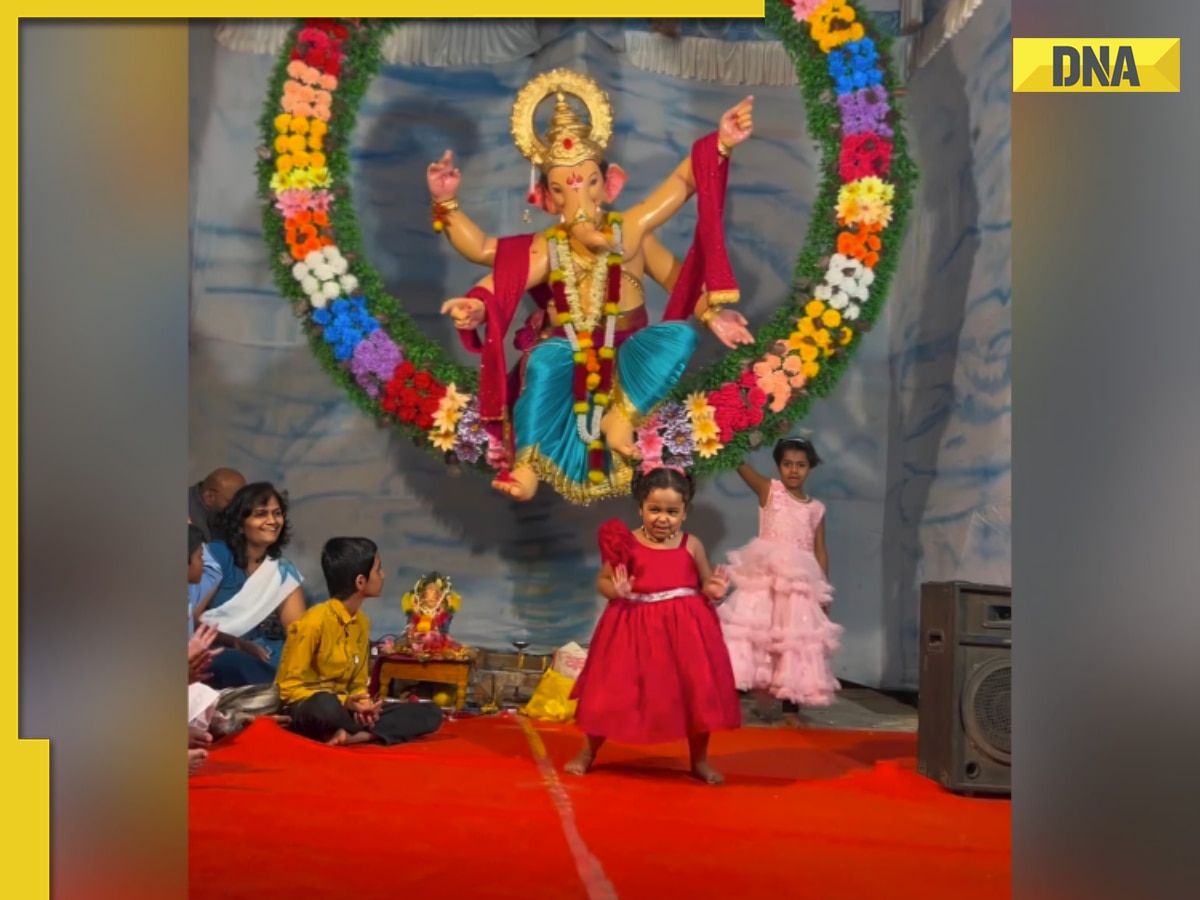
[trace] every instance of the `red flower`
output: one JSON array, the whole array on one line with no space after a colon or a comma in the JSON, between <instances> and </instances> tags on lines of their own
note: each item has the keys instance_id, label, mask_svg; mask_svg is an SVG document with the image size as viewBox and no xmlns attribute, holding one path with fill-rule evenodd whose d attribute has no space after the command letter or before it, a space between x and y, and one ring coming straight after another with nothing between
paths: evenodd
<instances>
[{"instance_id":1,"label":"red flower","mask_svg":"<svg viewBox=\"0 0 1200 900\"><path fill-rule=\"evenodd\" d=\"M395 415L403 422L410 423L414 422L417 418L417 412L412 406L401 406Z\"/></svg>"},{"instance_id":2,"label":"red flower","mask_svg":"<svg viewBox=\"0 0 1200 900\"><path fill-rule=\"evenodd\" d=\"M433 377L426 371L416 372L412 379L414 387L423 391L428 390L433 384Z\"/></svg>"},{"instance_id":3,"label":"red flower","mask_svg":"<svg viewBox=\"0 0 1200 900\"><path fill-rule=\"evenodd\" d=\"M416 372L415 367L410 361L404 361L398 366L393 374L393 379L406 381L412 378Z\"/></svg>"},{"instance_id":4,"label":"red flower","mask_svg":"<svg viewBox=\"0 0 1200 900\"><path fill-rule=\"evenodd\" d=\"M874 133L843 136L839 164L839 173L844 181L851 181L870 176L885 176L889 172L893 146L891 142Z\"/></svg>"},{"instance_id":5,"label":"red flower","mask_svg":"<svg viewBox=\"0 0 1200 900\"><path fill-rule=\"evenodd\" d=\"M738 381L740 387L753 389L757 385L757 378L752 369L746 369L739 378Z\"/></svg>"},{"instance_id":6,"label":"red flower","mask_svg":"<svg viewBox=\"0 0 1200 900\"><path fill-rule=\"evenodd\" d=\"M431 416L437 412L439 405L439 398L429 396L421 399L416 405L422 415L426 415Z\"/></svg>"},{"instance_id":7,"label":"red flower","mask_svg":"<svg viewBox=\"0 0 1200 900\"><path fill-rule=\"evenodd\" d=\"M416 423L418 427L427 432L433 425L433 415L423 412L416 415Z\"/></svg>"}]
</instances>

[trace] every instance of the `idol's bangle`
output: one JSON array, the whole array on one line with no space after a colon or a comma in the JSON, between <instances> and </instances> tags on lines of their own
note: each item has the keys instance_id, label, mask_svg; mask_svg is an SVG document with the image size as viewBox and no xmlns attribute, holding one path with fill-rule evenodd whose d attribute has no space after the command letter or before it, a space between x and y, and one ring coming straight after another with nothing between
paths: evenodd
<instances>
[{"instance_id":1,"label":"idol's bangle","mask_svg":"<svg viewBox=\"0 0 1200 900\"><path fill-rule=\"evenodd\" d=\"M447 213L455 211L459 209L459 203L456 197L445 201L432 201L432 205L434 212Z\"/></svg>"},{"instance_id":2,"label":"idol's bangle","mask_svg":"<svg viewBox=\"0 0 1200 900\"><path fill-rule=\"evenodd\" d=\"M699 321L707 327L711 326L712 321L720 310L719 307L710 305L706 307L705 311L699 315Z\"/></svg>"},{"instance_id":3,"label":"idol's bangle","mask_svg":"<svg viewBox=\"0 0 1200 900\"><path fill-rule=\"evenodd\" d=\"M728 146L718 137L718 153L721 158L729 158L732 148Z\"/></svg>"},{"instance_id":4,"label":"idol's bangle","mask_svg":"<svg viewBox=\"0 0 1200 900\"><path fill-rule=\"evenodd\" d=\"M740 291L736 290L725 290L709 292L706 296L706 303L709 309L717 309L721 307L738 303L740 299Z\"/></svg>"}]
</instances>

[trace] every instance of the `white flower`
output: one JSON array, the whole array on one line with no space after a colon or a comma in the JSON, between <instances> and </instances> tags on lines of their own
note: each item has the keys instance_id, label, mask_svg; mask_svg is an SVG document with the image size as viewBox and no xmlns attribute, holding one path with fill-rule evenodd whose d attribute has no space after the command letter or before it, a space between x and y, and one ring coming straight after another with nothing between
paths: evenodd
<instances>
[{"instance_id":1,"label":"white flower","mask_svg":"<svg viewBox=\"0 0 1200 900\"><path fill-rule=\"evenodd\" d=\"M332 266L326 263L321 263L312 270L315 277L322 281L328 281L334 278L335 274Z\"/></svg>"},{"instance_id":2,"label":"white flower","mask_svg":"<svg viewBox=\"0 0 1200 900\"><path fill-rule=\"evenodd\" d=\"M333 281L323 283L321 290L324 297L330 300L338 298L342 291L339 285Z\"/></svg>"},{"instance_id":3,"label":"white flower","mask_svg":"<svg viewBox=\"0 0 1200 900\"><path fill-rule=\"evenodd\" d=\"M300 283L302 288L310 297L316 295L321 289L321 283L316 279L310 275L304 277Z\"/></svg>"},{"instance_id":4,"label":"white flower","mask_svg":"<svg viewBox=\"0 0 1200 900\"><path fill-rule=\"evenodd\" d=\"M849 304L842 314L844 319L852 321L857 320L860 314L860 307L856 304Z\"/></svg>"},{"instance_id":5,"label":"white flower","mask_svg":"<svg viewBox=\"0 0 1200 900\"><path fill-rule=\"evenodd\" d=\"M336 275L344 275L348 270L349 262L343 257L340 256L335 259L330 261L329 265L330 267Z\"/></svg>"},{"instance_id":6,"label":"white flower","mask_svg":"<svg viewBox=\"0 0 1200 900\"><path fill-rule=\"evenodd\" d=\"M822 283L814 291L814 297L827 303L831 303L833 295L833 289L827 284Z\"/></svg>"},{"instance_id":7,"label":"white flower","mask_svg":"<svg viewBox=\"0 0 1200 900\"><path fill-rule=\"evenodd\" d=\"M869 296L869 287L874 279L874 272L856 259L840 254L835 254L831 258L824 280L824 284L815 291L814 295L826 301L834 309L843 310L850 306L852 301L865 302Z\"/></svg>"},{"instance_id":8,"label":"white flower","mask_svg":"<svg viewBox=\"0 0 1200 900\"><path fill-rule=\"evenodd\" d=\"M849 305L849 296L843 291L839 290L826 297L822 297L819 299L825 299L830 307L837 310L843 310Z\"/></svg>"},{"instance_id":9,"label":"white flower","mask_svg":"<svg viewBox=\"0 0 1200 900\"><path fill-rule=\"evenodd\" d=\"M844 269L857 262L856 260L843 254L837 253L831 257L829 265L830 271Z\"/></svg>"},{"instance_id":10,"label":"white flower","mask_svg":"<svg viewBox=\"0 0 1200 900\"><path fill-rule=\"evenodd\" d=\"M328 302L328 299L319 293L314 295L310 298L312 306L317 309L322 309L326 307Z\"/></svg>"},{"instance_id":11,"label":"white flower","mask_svg":"<svg viewBox=\"0 0 1200 900\"><path fill-rule=\"evenodd\" d=\"M292 269L292 274L297 281L302 281L309 276L310 271L307 265L303 262L297 262Z\"/></svg>"},{"instance_id":12,"label":"white flower","mask_svg":"<svg viewBox=\"0 0 1200 900\"><path fill-rule=\"evenodd\" d=\"M304 264L311 270L325 261L320 251L314 250L307 254L304 260Z\"/></svg>"},{"instance_id":13,"label":"white flower","mask_svg":"<svg viewBox=\"0 0 1200 900\"><path fill-rule=\"evenodd\" d=\"M323 248L324 259L330 262L343 258L338 248L334 245L328 245Z\"/></svg>"},{"instance_id":14,"label":"white flower","mask_svg":"<svg viewBox=\"0 0 1200 900\"><path fill-rule=\"evenodd\" d=\"M358 287L358 281L356 277L351 274L341 276L340 280L341 289L348 295L352 294Z\"/></svg>"}]
</instances>

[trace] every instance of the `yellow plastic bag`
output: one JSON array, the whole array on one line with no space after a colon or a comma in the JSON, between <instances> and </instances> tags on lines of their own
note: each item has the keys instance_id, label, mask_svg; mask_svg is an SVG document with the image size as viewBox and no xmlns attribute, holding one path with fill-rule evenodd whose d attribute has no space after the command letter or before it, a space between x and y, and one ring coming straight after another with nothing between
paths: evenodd
<instances>
[{"instance_id":1,"label":"yellow plastic bag","mask_svg":"<svg viewBox=\"0 0 1200 900\"><path fill-rule=\"evenodd\" d=\"M578 702L569 698L576 681L550 669L543 674L530 701L519 710L521 714L533 719L549 722L568 723L573 720Z\"/></svg>"}]
</instances>

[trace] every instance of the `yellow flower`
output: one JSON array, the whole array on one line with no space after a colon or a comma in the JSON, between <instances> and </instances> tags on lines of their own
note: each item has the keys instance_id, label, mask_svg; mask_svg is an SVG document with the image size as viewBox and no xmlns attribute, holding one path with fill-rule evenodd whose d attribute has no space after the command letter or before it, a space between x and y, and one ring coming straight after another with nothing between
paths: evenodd
<instances>
[{"instance_id":1,"label":"yellow flower","mask_svg":"<svg viewBox=\"0 0 1200 900\"><path fill-rule=\"evenodd\" d=\"M586 379L586 386L588 390L593 391L600 385L600 376L596 373L590 373Z\"/></svg>"},{"instance_id":2,"label":"yellow flower","mask_svg":"<svg viewBox=\"0 0 1200 900\"><path fill-rule=\"evenodd\" d=\"M611 399L610 395L603 392L594 394L593 400L596 406L603 408L605 408L609 406Z\"/></svg>"},{"instance_id":3,"label":"yellow flower","mask_svg":"<svg viewBox=\"0 0 1200 900\"><path fill-rule=\"evenodd\" d=\"M806 317L797 321L797 333L802 337L811 337L815 332L816 328L812 319Z\"/></svg>"},{"instance_id":4,"label":"yellow flower","mask_svg":"<svg viewBox=\"0 0 1200 900\"><path fill-rule=\"evenodd\" d=\"M306 149L307 143L306 139L300 135L291 135L288 139L288 144L289 150L293 153L303 152Z\"/></svg>"},{"instance_id":5,"label":"yellow flower","mask_svg":"<svg viewBox=\"0 0 1200 900\"><path fill-rule=\"evenodd\" d=\"M456 410L461 410L466 408L469 404L471 398L469 394L460 391L453 382L446 387L446 391L440 403L444 406L449 406Z\"/></svg>"},{"instance_id":6,"label":"yellow flower","mask_svg":"<svg viewBox=\"0 0 1200 900\"><path fill-rule=\"evenodd\" d=\"M599 358L606 360L610 360L615 358L615 350L611 347L601 347L598 352Z\"/></svg>"},{"instance_id":7,"label":"yellow flower","mask_svg":"<svg viewBox=\"0 0 1200 900\"><path fill-rule=\"evenodd\" d=\"M848 327L842 327L839 339L839 343L844 346L849 344L853 338L853 331Z\"/></svg>"},{"instance_id":8,"label":"yellow flower","mask_svg":"<svg viewBox=\"0 0 1200 900\"><path fill-rule=\"evenodd\" d=\"M451 405L446 405L444 397L433 417L435 429L446 432L454 433L460 416L459 411Z\"/></svg>"},{"instance_id":9,"label":"yellow flower","mask_svg":"<svg viewBox=\"0 0 1200 900\"><path fill-rule=\"evenodd\" d=\"M301 151L292 155L292 162L294 167L299 168L305 168L311 166L311 158L307 151Z\"/></svg>"},{"instance_id":10,"label":"yellow flower","mask_svg":"<svg viewBox=\"0 0 1200 900\"><path fill-rule=\"evenodd\" d=\"M585 414L588 412L589 406L585 400L574 404L573 411L577 414Z\"/></svg>"},{"instance_id":11,"label":"yellow flower","mask_svg":"<svg viewBox=\"0 0 1200 900\"><path fill-rule=\"evenodd\" d=\"M814 339L817 345L823 349L830 347L832 343L832 337L829 331L823 328L816 332Z\"/></svg>"},{"instance_id":12,"label":"yellow flower","mask_svg":"<svg viewBox=\"0 0 1200 900\"><path fill-rule=\"evenodd\" d=\"M582 350L587 350L593 348L593 342L591 336L587 334L577 334L576 337L578 345Z\"/></svg>"},{"instance_id":13,"label":"yellow flower","mask_svg":"<svg viewBox=\"0 0 1200 900\"><path fill-rule=\"evenodd\" d=\"M867 176L858 180L861 198L865 200L889 203L894 202L895 186L876 176Z\"/></svg>"},{"instance_id":14,"label":"yellow flower","mask_svg":"<svg viewBox=\"0 0 1200 900\"><path fill-rule=\"evenodd\" d=\"M295 165L293 157L289 154L280 155L276 160L276 166L277 172L286 174L292 171Z\"/></svg>"},{"instance_id":15,"label":"yellow flower","mask_svg":"<svg viewBox=\"0 0 1200 900\"><path fill-rule=\"evenodd\" d=\"M587 355L583 350L577 351L573 354L573 359L575 363L581 365L587 362Z\"/></svg>"},{"instance_id":16,"label":"yellow flower","mask_svg":"<svg viewBox=\"0 0 1200 900\"><path fill-rule=\"evenodd\" d=\"M820 317L826 308L825 303L818 299L813 299L806 304L804 311L806 316L814 319Z\"/></svg>"},{"instance_id":17,"label":"yellow flower","mask_svg":"<svg viewBox=\"0 0 1200 900\"><path fill-rule=\"evenodd\" d=\"M288 140L287 136L282 134L277 136L274 142L274 149L277 154L283 154L288 152Z\"/></svg>"},{"instance_id":18,"label":"yellow flower","mask_svg":"<svg viewBox=\"0 0 1200 900\"><path fill-rule=\"evenodd\" d=\"M806 364L817 359L819 352L817 346L810 341L806 341L799 349L799 354L801 358Z\"/></svg>"},{"instance_id":19,"label":"yellow flower","mask_svg":"<svg viewBox=\"0 0 1200 900\"><path fill-rule=\"evenodd\" d=\"M698 418L704 418L709 416L711 412L705 393L695 392L688 395L685 399L683 404L690 418L694 421Z\"/></svg>"},{"instance_id":20,"label":"yellow flower","mask_svg":"<svg viewBox=\"0 0 1200 900\"><path fill-rule=\"evenodd\" d=\"M320 138L327 134L328 130L328 125L324 122L318 119L315 119L310 122L309 129L310 136L314 136Z\"/></svg>"},{"instance_id":21,"label":"yellow flower","mask_svg":"<svg viewBox=\"0 0 1200 900\"><path fill-rule=\"evenodd\" d=\"M275 117L274 122L274 126L276 131L281 134L286 134L290 128L291 115L286 112Z\"/></svg>"},{"instance_id":22,"label":"yellow flower","mask_svg":"<svg viewBox=\"0 0 1200 900\"><path fill-rule=\"evenodd\" d=\"M801 350L807 343L805 335L799 331L795 331L789 336L786 342L787 349L794 352Z\"/></svg>"},{"instance_id":23,"label":"yellow flower","mask_svg":"<svg viewBox=\"0 0 1200 900\"><path fill-rule=\"evenodd\" d=\"M289 182L289 186L296 189L303 190L313 187L315 183L311 169L302 169L298 170L293 170L288 174Z\"/></svg>"},{"instance_id":24,"label":"yellow flower","mask_svg":"<svg viewBox=\"0 0 1200 900\"><path fill-rule=\"evenodd\" d=\"M697 439L695 446L696 451L701 457L706 459L711 458L718 454L724 447L716 437L707 439Z\"/></svg>"},{"instance_id":25,"label":"yellow flower","mask_svg":"<svg viewBox=\"0 0 1200 900\"><path fill-rule=\"evenodd\" d=\"M327 168L318 168L314 167L310 169L313 187L329 187L332 182L331 176Z\"/></svg>"},{"instance_id":26,"label":"yellow flower","mask_svg":"<svg viewBox=\"0 0 1200 900\"><path fill-rule=\"evenodd\" d=\"M715 422L715 420L709 417L703 417L694 420L692 429L694 438L698 442L709 440L715 441L719 438L720 430Z\"/></svg>"},{"instance_id":27,"label":"yellow flower","mask_svg":"<svg viewBox=\"0 0 1200 900\"><path fill-rule=\"evenodd\" d=\"M324 153L319 152L310 153L311 166L315 168L322 169L327 167L327 161Z\"/></svg>"},{"instance_id":28,"label":"yellow flower","mask_svg":"<svg viewBox=\"0 0 1200 900\"><path fill-rule=\"evenodd\" d=\"M841 314L838 310L830 308L826 310L821 316L822 323L828 328L835 328L841 324L842 318Z\"/></svg>"},{"instance_id":29,"label":"yellow flower","mask_svg":"<svg viewBox=\"0 0 1200 900\"><path fill-rule=\"evenodd\" d=\"M308 146L310 150L317 151L323 150L323 137L310 134L308 140Z\"/></svg>"},{"instance_id":30,"label":"yellow flower","mask_svg":"<svg viewBox=\"0 0 1200 900\"><path fill-rule=\"evenodd\" d=\"M450 430L436 430L430 433L430 441L436 448L444 452L448 452L454 449L456 442L456 432L451 428Z\"/></svg>"},{"instance_id":31,"label":"yellow flower","mask_svg":"<svg viewBox=\"0 0 1200 900\"><path fill-rule=\"evenodd\" d=\"M270 189L277 194L289 189L291 187L290 174L286 174L278 171L272 178L270 182Z\"/></svg>"},{"instance_id":32,"label":"yellow flower","mask_svg":"<svg viewBox=\"0 0 1200 900\"><path fill-rule=\"evenodd\" d=\"M306 134L309 129L309 120L304 117L293 117L290 123L289 130L295 134Z\"/></svg>"},{"instance_id":33,"label":"yellow flower","mask_svg":"<svg viewBox=\"0 0 1200 900\"><path fill-rule=\"evenodd\" d=\"M805 361L802 368L802 373L806 381L810 380L816 376L820 370L820 365L814 360Z\"/></svg>"}]
</instances>

